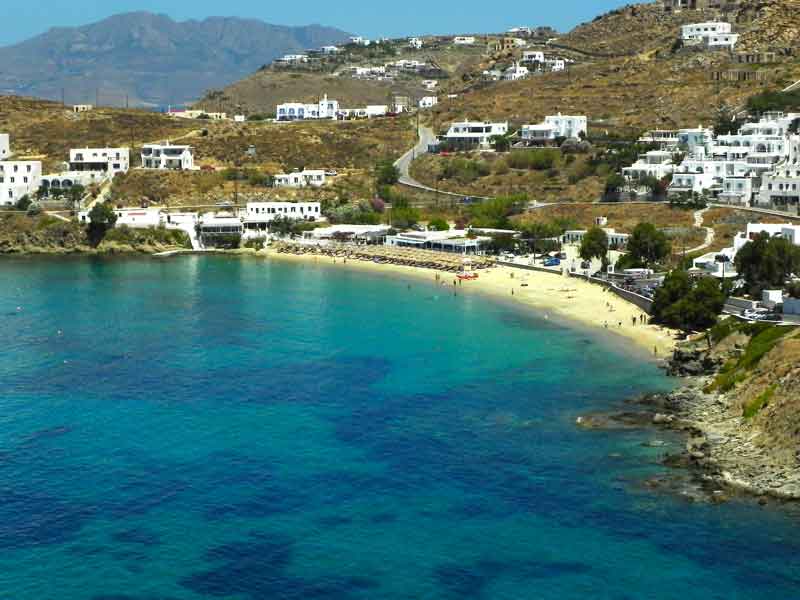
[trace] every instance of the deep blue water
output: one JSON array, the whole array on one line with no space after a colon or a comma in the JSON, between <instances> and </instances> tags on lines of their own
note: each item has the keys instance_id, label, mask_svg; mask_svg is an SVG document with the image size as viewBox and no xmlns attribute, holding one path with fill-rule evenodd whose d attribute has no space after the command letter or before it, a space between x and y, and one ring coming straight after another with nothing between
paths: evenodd
<instances>
[{"instance_id":1,"label":"deep blue water","mask_svg":"<svg viewBox=\"0 0 800 600\"><path fill-rule=\"evenodd\" d=\"M645 490L642 480L663 471L657 461L665 450L641 445L663 435L654 431L586 432L574 427L576 415L620 406L626 397L672 386L654 367L606 340L476 296L454 296L433 285L321 266L303 266L242 259L186 257L174 260L7 260L0 262L0 598L17 600L332 599L636 599L788 599L800 597L800 526L791 513L738 503L712 507Z\"/></svg>"}]
</instances>

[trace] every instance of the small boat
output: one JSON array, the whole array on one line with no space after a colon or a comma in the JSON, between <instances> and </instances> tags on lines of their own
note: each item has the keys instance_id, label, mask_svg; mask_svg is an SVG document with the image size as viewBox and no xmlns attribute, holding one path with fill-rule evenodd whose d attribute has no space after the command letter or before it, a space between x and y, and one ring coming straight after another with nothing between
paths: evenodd
<instances>
[{"instance_id":1,"label":"small boat","mask_svg":"<svg viewBox=\"0 0 800 600\"><path fill-rule=\"evenodd\" d=\"M478 279L479 275L476 273L462 273L457 275L458 279L463 280L474 280Z\"/></svg>"}]
</instances>

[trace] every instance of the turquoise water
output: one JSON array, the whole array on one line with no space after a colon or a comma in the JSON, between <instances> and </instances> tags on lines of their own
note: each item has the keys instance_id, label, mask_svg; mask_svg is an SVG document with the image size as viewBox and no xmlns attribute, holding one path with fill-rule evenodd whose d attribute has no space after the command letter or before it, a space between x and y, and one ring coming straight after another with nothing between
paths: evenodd
<instances>
[{"instance_id":1,"label":"turquoise water","mask_svg":"<svg viewBox=\"0 0 800 600\"><path fill-rule=\"evenodd\" d=\"M644 490L643 479L663 471L656 463L664 450L641 445L664 434L653 432L586 432L573 426L577 414L618 407L626 397L672 385L657 370L609 341L482 298L451 294L432 285L333 268L236 259L187 257L174 260L5 260L0 267L0 598L17 600L332 599L706 598L800 598L800 527L790 513L742 504L708 506Z\"/></svg>"}]
</instances>

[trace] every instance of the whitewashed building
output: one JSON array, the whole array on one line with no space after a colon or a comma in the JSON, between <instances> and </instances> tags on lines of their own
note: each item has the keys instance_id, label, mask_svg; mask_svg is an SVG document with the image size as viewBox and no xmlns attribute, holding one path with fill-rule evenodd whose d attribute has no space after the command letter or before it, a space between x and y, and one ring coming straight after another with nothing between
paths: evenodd
<instances>
[{"instance_id":1,"label":"whitewashed building","mask_svg":"<svg viewBox=\"0 0 800 600\"><path fill-rule=\"evenodd\" d=\"M78 104L72 106L72 111L75 113L80 113L92 111L94 107L90 104Z\"/></svg>"},{"instance_id":2,"label":"whitewashed building","mask_svg":"<svg viewBox=\"0 0 800 600\"><path fill-rule=\"evenodd\" d=\"M188 145L177 145L166 142L162 144L146 144L142 147L141 156L142 168L146 169L167 170L195 170L194 161L193 148Z\"/></svg>"},{"instance_id":3,"label":"whitewashed building","mask_svg":"<svg viewBox=\"0 0 800 600\"><path fill-rule=\"evenodd\" d=\"M413 37L408 40L408 45L410 48L418 50L423 48L424 44L423 40L417 37Z\"/></svg>"},{"instance_id":4,"label":"whitewashed building","mask_svg":"<svg viewBox=\"0 0 800 600\"><path fill-rule=\"evenodd\" d=\"M373 43L370 39L359 36L351 36L349 39L349 43L354 45L366 47L370 46Z\"/></svg>"},{"instance_id":5,"label":"whitewashed building","mask_svg":"<svg viewBox=\"0 0 800 600\"><path fill-rule=\"evenodd\" d=\"M316 221L322 219L321 206L319 202L277 202L248 202L245 209L240 214L244 226L245 233L251 235L267 231L269 223L276 219L281 218L297 221Z\"/></svg>"},{"instance_id":6,"label":"whitewashed building","mask_svg":"<svg viewBox=\"0 0 800 600\"><path fill-rule=\"evenodd\" d=\"M91 148L71 149L69 156L69 170L76 172L86 172L88 171L104 173L112 177L119 173L125 173L129 170L130 160L130 149L122 147L120 148Z\"/></svg>"},{"instance_id":7,"label":"whitewashed building","mask_svg":"<svg viewBox=\"0 0 800 600\"><path fill-rule=\"evenodd\" d=\"M324 170L305 170L287 174L283 173L274 176L274 183L275 187L299 188L308 187L322 187L326 181L326 174Z\"/></svg>"},{"instance_id":8,"label":"whitewashed building","mask_svg":"<svg viewBox=\"0 0 800 600\"><path fill-rule=\"evenodd\" d=\"M491 147L491 142L493 137L506 135L508 132L508 122L493 123L487 122L475 122L465 121L463 122L456 122L451 125L443 139L447 142L461 149L467 149L476 148L487 149Z\"/></svg>"},{"instance_id":9,"label":"whitewashed building","mask_svg":"<svg viewBox=\"0 0 800 600\"><path fill-rule=\"evenodd\" d=\"M588 118L585 116L579 116L561 115L560 113L557 115L546 116L543 123L532 125L523 125L520 131L520 136L522 140L531 145L552 143L561 138L578 138L582 136L586 136L588 132Z\"/></svg>"},{"instance_id":10,"label":"whitewashed building","mask_svg":"<svg viewBox=\"0 0 800 600\"><path fill-rule=\"evenodd\" d=\"M618 232L612 228L602 228L606 234L608 239L609 247L620 249L626 247L630 238L629 234ZM576 245L581 243L583 239L589 230L566 230L562 236L561 241L564 244L572 244Z\"/></svg>"},{"instance_id":11,"label":"whitewashed building","mask_svg":"<svg viewBox=\"0 0 800 600\"><path fill-rule=\"evenodd\" d=\"M516 81L526 79L530 76L530 72L528 68L524 66L519 65L518 63L514 63L514 64L506 69L503 73L502 79L506 81Z\"/></svg>"},{"instance_id":12,"label":"whitewashed building","mask_svg":"<svg viewBox=\"0 0 800 600\"><path fill-rule=\"evenodd\" d=\"M32 196L40 189L42 174L42 165L40 161L9 161L0 161L0 205L13 205L26 195Z\"/></svg>"},{"instance_id":13,"label":"whitewashed building","mask_svg":"<svg viewBox=\"0 0 800 600\"><path fill-rule=\"evenodd\" d=\"M664 150L653 150L639 156L638 160L632 165L622 169L623 176L629 181L634 182L649 177L654 177L660 180L672 174L675 168L672 158L672 153Z\"/></svg>"},{"instance_id":14,"label":"whitewashed building","mask_svg":"<svg viewBox=\"0 0 800 600\"><path fill-rule=\"evenodd\" d=\"M330 99L325 94L322 99L317 102L312 104L292 102L277 105L276 116L278 121L312 120L327 119L336 119L338 111L340 110L338 101Z\"/></svg>"},{"instance_id":15,"label":"whitewashed building","mask_svg":"<svg viewBox=\"0 0 800 600\"><path fill-rule=\"evenodd\" d=\"M536 63L540 64L544 64L545 60L545 53L542 51L523 51L522 62L525 63L532 64Z\"/></svg>"},{"instance_id":16,"label":"whitewashed building","mask_svg":"<svg viewBox=\"0 0 800 600\"><path fill-rule=\"evenodd\" d=\"M419 109L428 109L433 107L438 104L438 96L425 96L420 99L418 105Z\"/></svg>"},{"instance_id":17,"label":"whitewashed building","mask_svg":"<svg viewBox=\"0 0 800 600\"><path fill-rule=\"evenodd\" d=\"M0 161L3 161L9 159L11 155L10 140L9 134L0 134Z\"/></svg>"},{"instance_id":18,"label":"whitewashed building","mask_svg":"<svg viewBox=\"0 0 800 600\"><path fill-rule=\"evenodd\" d=\"M453 44L458 45L474 45L476 42L476 38L473 36L457 36L453 38Z\"/></svg>"},{"instance_id":19,"label":"whitewashed building","mask_svg":"<svg viewBox=\"0 0 800 600\"><path fill-rule=\"evenodd\" d=\"M336 46L330 45L328 46L323 46L319 49L321 53L327 55L334 55L340 53L341 49Z\"/></svg>"},{"instance_id":20,"label":"whitewashed building","mask_svg":"<svg viewBox=\"0 0 800 600\"><path fill-rule=\"evenodd\" d=\"M740 36L732 32L732 27L730 23L724 22L706 22L702 23L689 24L682 27L681 36L685 45L701 44L712 49L733 49L736 45Z\"/></svg>"}]
</instances>

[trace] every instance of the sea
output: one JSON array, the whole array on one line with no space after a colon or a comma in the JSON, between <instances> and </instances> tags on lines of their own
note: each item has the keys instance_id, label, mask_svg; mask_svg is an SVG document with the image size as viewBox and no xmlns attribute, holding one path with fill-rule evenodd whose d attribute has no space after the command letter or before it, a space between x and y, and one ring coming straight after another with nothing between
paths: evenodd
<instances>
[{"instance_id":1,"label":"sea","mask_svg":"<svg viewBox=\"0 0 800 600\"><path fill-rule=\"evenodd\" d=\"M17 258L0 260L0 600L527 599L800 599L800 520L793 510L738 500L720 505L649 487L648 480L672 476L660 460L684 441L658 430L588 431L575 426L579 415L623 409L631 397L676 386L650 360L606 333L586 330L539 312L415 279L332 266L235 257L186 256L171 259Z\"/></svg>"}]
</instances>

